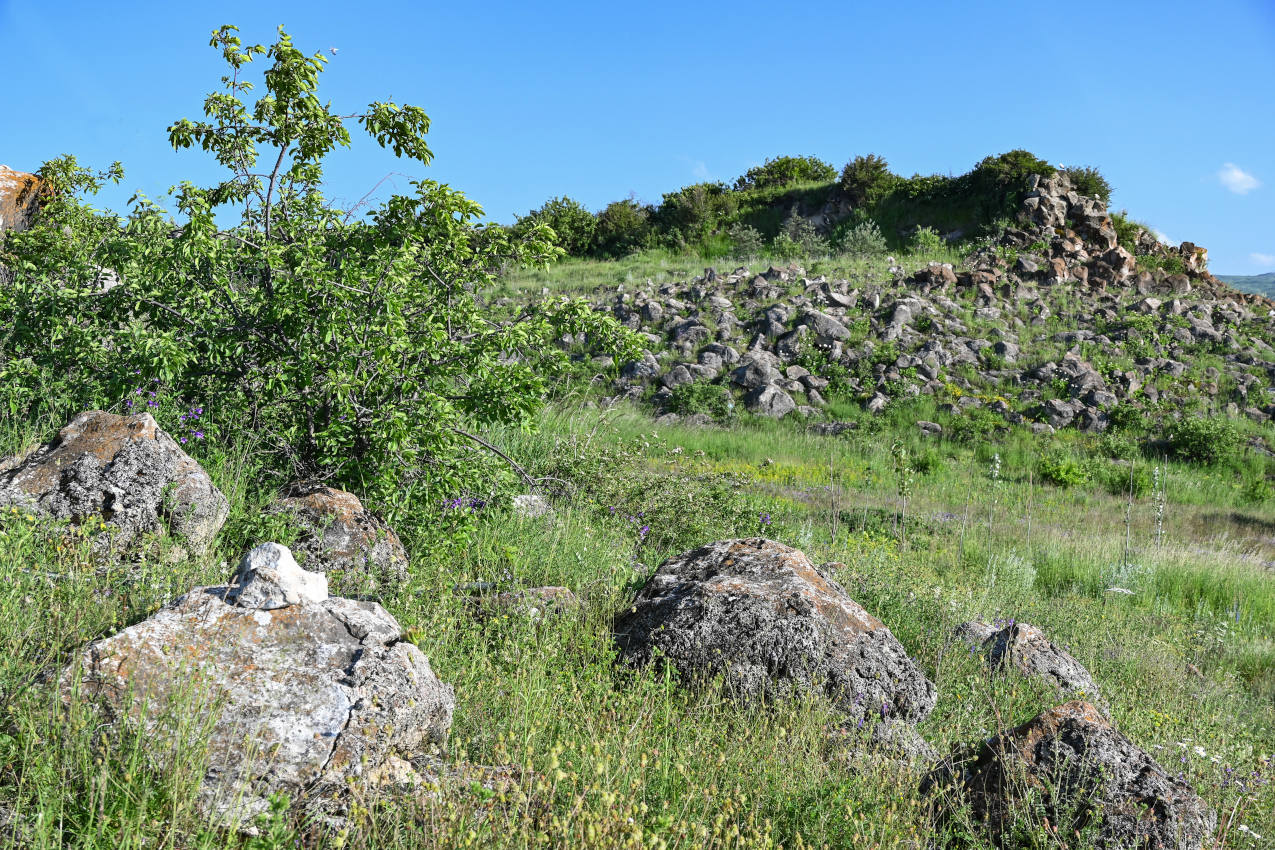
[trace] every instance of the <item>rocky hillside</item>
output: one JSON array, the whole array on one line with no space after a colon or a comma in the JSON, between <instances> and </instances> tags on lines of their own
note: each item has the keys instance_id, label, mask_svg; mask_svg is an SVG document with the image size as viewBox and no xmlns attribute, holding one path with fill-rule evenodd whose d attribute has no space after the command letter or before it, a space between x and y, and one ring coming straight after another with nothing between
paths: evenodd
<instances>
[{"instance_id":1,"label":"rocky hillside","mask_svg":"<svg viewBox=\"0 0 1275 850\"><path fill-rule=\"evenodd\" d=\"M1207 251L1189 242L1168 248L1144 230L1122 235L1102 201L1075 193L1066 174L1033 179L1015 225L975 250L962 265L932 263L912 271L892 262L889 277L854 279L811 278L799 264L757 272L745 266L725 274L710 268L697 278L678 283L609 287L595 292L594 304L645 335L650 347L640 360L622 364L612 397L650 400L664 413L700 408L733 411L737 399L749 410L766 416L823 418L833 396L855 398L874 413L898 399L929 395L958 416L981 409L1040 431L1069 427L1101 432L1118 416L1170 416L1197 408L1266 422L1275 412L1275 399L1268 390L1275 375L1275 304L1265 297L1235 291L1206 271Z\"/></svg>"}]
</instances>

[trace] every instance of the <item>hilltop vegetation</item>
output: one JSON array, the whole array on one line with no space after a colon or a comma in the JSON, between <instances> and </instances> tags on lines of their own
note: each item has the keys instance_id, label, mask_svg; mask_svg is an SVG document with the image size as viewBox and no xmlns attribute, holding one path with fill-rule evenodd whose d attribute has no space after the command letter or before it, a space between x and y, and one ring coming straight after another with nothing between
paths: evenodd
<instances>
[{"instance_id":1,"label":"hilltop vegetation","mask_svg":"<svg viewBox=\"0 0 1275 850\"><path fill-rule=\"evenodd\" d=\"M1208 274L1202 248L1161 246L1142 225L1107 210L1110 188L1094 169L1060 171L1022 150L986 158L961 177L898 177L879 156L856 156L842 170L809 157L778 157L727 184L687 186L653 207L621 200L595 215L560 197L509 228L485 225L473 200L427 179L360 219L329 208L322 195L322 160L350 131L317 95L323 56L301 54L282 31L272 45L245 45L225 27L211 39L230 67L200 120L172 124L173 146L204 148L227 169L217 185L180 187L173 216L145 198L124 218L93 211L87 199L118 167L98 175L65 156L45 164L43 208L26 231L2 234L0 302L0 676L0 843L18 848L567 847L578 848L1111 847L1107 824L1132 819L1097 798L1098 776L1006 784L1013 797L991 829L966 799L937 804L930 769L1075 697L1092 702L1125 753L1139 753L1217 828L1178 846L1257 849L1274 836L1275 683L1275 316L1270 301L1234 292ZM798 593L760 607L793 620L792 641L740 675L696 680L615 641L661 562L713 542L757 536L802 549L825 601L851 598L912 678L905 753L880 745L893 709L832 690L770 688L802 677L801 629L824 613ZM356 759L325 756L299 794L269 793L318 734L281 753L210 743L221 702L138 706L125 688L91 698L76 664L130 627L181 627L172 600L209 586L180 603L248 624L238 636L282 633L298 652L219 670L250 695L239 736L284 718L348 711L333 734L372 743ZM262 542L286 543L342 597L234 608L229 566ZM980 622L999 635L1030 622L1094 684L1094 694L994 667L967 635ZM426 163L428 117L417 108L375 101L354 120L377 141ZM221 817L235 801L208 806L207 785L253 771L254 817L242 830ZM424 677L441 705L428 730L378 727L376 718L427 714L411 697ZM297 509L325 483L344 486L338 513L314 525ZM330 564L321 541L334 525L377 547ZM112 436L62 464L72 422L99 422ZM338 677L317 709L271 675L309 687L310 664ZM136 644L160 657L205 659L223 647L178 640ZM137 468L111 453L132 439L167 463ZM253 61L268 61L264 95L247 103ZM1156 825L1170 806L1158 799L1132 821ZM133 685L187 680L141 668ZM195 489L219 522L183 509ZM28 498L32 479L57 499Z\"/></svg>"},{"instance_id":2,"label":"hilltop vegetation","mask_svg":"<svg viewBox=\"0 0 1275 850\"><path fill-rule=\"evenodd\" d=\"M1219 275L1220 279L1239 290L1275 298L1275 272L1257 275L1245 276L1233 276Z\"/></svg>"}]
</instances>

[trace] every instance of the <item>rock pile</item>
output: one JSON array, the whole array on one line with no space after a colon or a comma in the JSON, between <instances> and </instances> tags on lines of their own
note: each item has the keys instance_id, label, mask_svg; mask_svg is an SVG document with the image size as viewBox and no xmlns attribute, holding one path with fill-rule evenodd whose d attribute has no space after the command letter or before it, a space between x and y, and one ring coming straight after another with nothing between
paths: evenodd
<instances>
[{"instance_id":1,"label":"rock pile","mask_svg":"<svg viewBox=\"0 0 1275 850\"><path fill-rule=\"evenodd\" d=\"M954 413L984 407L1012 422L1097 431L1106 429L1113 407L1203 397L1216 409L1262 422L1275 414L1275 313L1269 300L1229 289L1205 270L1206 251L1188 242L1170 249L1144 233L1132 254L1119 244L1113 221L1100 201L1076 194L1065 175L1036 180L1022 210L1020 226L1005 231L1000 247L977 250L962 269L936 262L910 275L875 281L809 278L801 267L770 268L759 274L742 267L723 275L711 269L689 282L603 290L594 303L649 339L650 351L620 368L614 398L653 396L656 406L667 406L679 386L713 382L739 397L746 408L765 416L818 415L834 379L839 392L857 396L869 411L878 412L893 400L925 394L949 398ZM1222 357L1224 368L1202 371L1189 368L1199 352Z\"/></svg>"},{"instance_id":2,"label":"rock pile","mask_svg":"<svg viewBox=\"0 0 1275 850\"><path fill-rule=\"evenodd\" d=\"M942 826L967 806L974 823L985 829L996 847L1012 847L1018 821L1034 812L1035 827L1046 827L1065 846L1078 834L1092 835L1093 846L1104 848L1161 848L1165 850L1198 850L1207 844L1216 825L1216 815L1183 780L1176 778L1115 729L1093 705L1075 700L1044 712L1019 727L1001 733L974 750L942 761L924 780L921 791L935 795L935 815Z\"/></svg>"},{"instance_id":3,"label":"rock pile","mask_svg":"<svg viewBox=\"0 0 1275 850\"><path fill-rule=\"evenodd\" d=\"M663 563L614 625L622 660L636 667L656 661L672 665L687 682L700 683L719 675L731 693L743 699L781 699L804 693L825 695L843 715L846 728L871 727L874 739L914 756L928 750L913 728L933 710L937 691L887 627L853 601L830 576L829 567L817 567L800 551L770 540L756 538L720 541L679 555Z\"/></svg>"},{"instance_id":4,"label":"rock pile","mask_svg":"<svg viewBox=\"0 0 1275 850\"><path fill-rule=\"evenodd\" d=\"M267 543L247 553L231 586L197 587L137 625L88 646L60 678L65 701L88 697L106 708L113 733L128 725L143 731L157 756L186 741L192 730L180 718L193 713L207 728L207 763L196 801L216 822L237 825L268 809L270 795L282 792L327 816L342 817L350 794L389 773L401 777L410 759L446 741L454 705L453 689L439 680L421 651L405 640L398 622L376 603L329 597L323 575L300 570L286 547Z\"/></svg>"},{"instance_id":5,"label":"rock pile","mask_svg":"<svg viewBox=\"0 0 1275 850\"><path fill-rule=\"evenodd\" d=\"M213 484L206 472L146 413L123 417L91 410L75 417L52 441L25 454L0 461L0 507L16 506L55 519L79 524L95 518L103 522L93 538L97 551L119 553L141 543L144 535L171 533L189 549L202 550L212 541L228 515L228 500Z\"/></svg>"}]
</instances>

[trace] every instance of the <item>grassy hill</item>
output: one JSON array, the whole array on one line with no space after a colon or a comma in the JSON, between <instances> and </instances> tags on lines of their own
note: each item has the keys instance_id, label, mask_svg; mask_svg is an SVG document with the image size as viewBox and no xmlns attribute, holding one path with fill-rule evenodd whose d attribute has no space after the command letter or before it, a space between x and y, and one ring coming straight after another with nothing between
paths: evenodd
<instances>
[{"instance_id":1,"label":"grassy hill","mask_svg":"<svg viewBox=\"0 0 1275 850\"><path fill-rule=\"evenodd\" d=\"M1218 275L1219 279L1239 290L1258 294L1270 297L1275 297L1275 272L1265 273L1265 274L1246 276Z\"/></svg>"}]
</instances>

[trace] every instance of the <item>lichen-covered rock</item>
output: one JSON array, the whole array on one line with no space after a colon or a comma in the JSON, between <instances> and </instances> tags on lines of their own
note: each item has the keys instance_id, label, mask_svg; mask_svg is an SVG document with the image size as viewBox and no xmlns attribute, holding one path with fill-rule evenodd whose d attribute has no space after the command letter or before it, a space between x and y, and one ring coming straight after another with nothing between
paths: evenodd
<instances>
[{"instance_id":1,"label":"lichen-covered rock","mask_svg":"<svg viewBox=\"0 0 1275 850\"><path fill-rule=\"evenodd\" d=\"M0 232L7 230L21 230L26 228L37 211L40 197L41 182L37 176L14 170L0 164Z\"/></svg>"},{"instance_id":2,"label":"lichen-covered rock","mask_svg":"<svg viewBox=\"0 0 1275 850\"><path fill-rule=\"evenodd\" d=\"M956 636L977 647L983 652L989 666L996 670L1013 670L1027 677L1040 679L1052 685L1063 699L1079 697L1096 706L1105 715L1109 715L1109 706L1089 671L1071 655L1050 641L1042 631L1031 624L1011 621L999 628L982 622L963 623L956 628Z\"/></svg>"},{"instance_id":3,"label":"lichen-covered rock","mask_svg":"<svg viewBox=\"0 0 1275 850\"><path fill-rule=\"evenodd\" d=\"M938 764L923 781L921 792L935 795L934 810L940 826L966 805L973 821L982 825L995 846L1010 847L1016 821L1034 798L1055 834L1068 837L1092 829L1095 848L1144 848L1148 850L1191 850L1205 846L1216 825L1216 815L1183 780L1174 777L1122 734L1092 704L1075 700L1049 710L1018 727L996 736L972 752L957 753Z\"/></svg>"},{"instance_id":4,"label":"lichen-covered rock","mask_svg":"<svg viewBox=\"0 0 1275 850\"><path fill-rule=\"evenodd\" d=\"M403 639L399 623L376 603L337 598L300 602L269 610L247 605L233 587L198 587L162 608L149 619L88 646L59 681L64 701L87 698L104 707L113 733L122 725L141 727L162 769L165 752L191 745L191 729L207 726L207 764L196 798L200 807L217 822L232 826L267 810L270 795L281 792L325 815L340 817L351 789L378 777L391 757L409 758L446 739L454 706L453 690L435 676L425 655ZM194 713L194 728L174 721L174 717Z\"/></svg>"},{"instance_id":5,"label":"lichen-covered rock","mask_svg":"<svg viewBox=\"0 0 1275 850\"><path fill-rule=\"evenodd\" d=\"M107 526L94 539L97 550L119 553L134 545L143 534L170 531L188 547L198 550L208 546L228 516L228 500L213 484L206 472L146 413L123 417L98 411L80 413L52 441L23 456L0 461L0 507L15 505L55 519L80 523L99 517Z\"/></svg>"},{"instance_id":6,"label":"lichen-covered rock","mask_svg":"<svg viewBox=\"0 0 1275 850\"><path fill-rule=\"evenodd\" d=\"M407 578L408 557L398 535L381 520L366 510L360 500L349 492L322 485L297 483L291 486L285 496L273 508L291 514L301 526L301 535L293 544L293 549L303 557L306 570L326 573L340 570L345 573L357 584L362 577L377 582L399 582Z\"/></svg>"},{"instance_id":7,"label":"lichen-covered rock","mask_svg":"<svg viewBox=\"0 0 1275 850\"><path fill-rule=\"evenodd\" d=\"M723 540L666 560L617 620L614 628L623 661L636 666L658 660L671 665L688 681L701 681L720 674L729 690L741 698L782 698L797 693L822 693L845 715L845 726L879 725L881 738L915 735L911 727L929 715L936 701L936 690L886 626L853 601L837 583L798 550L765 538Z\"/></svg>"}]
</instances>

